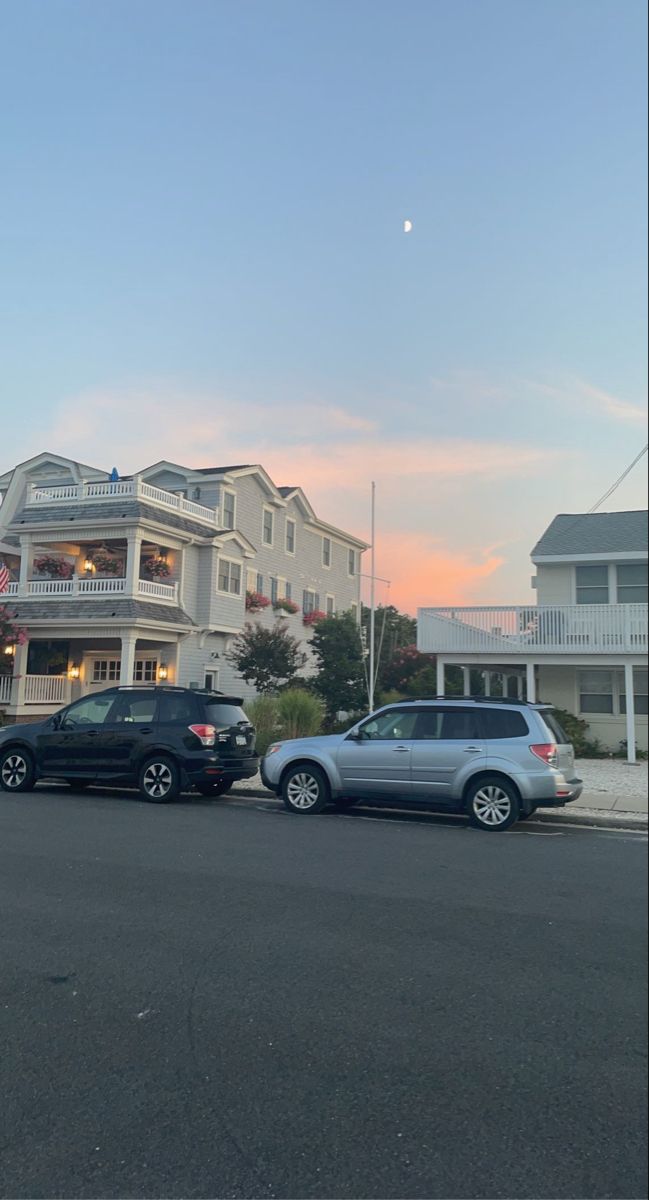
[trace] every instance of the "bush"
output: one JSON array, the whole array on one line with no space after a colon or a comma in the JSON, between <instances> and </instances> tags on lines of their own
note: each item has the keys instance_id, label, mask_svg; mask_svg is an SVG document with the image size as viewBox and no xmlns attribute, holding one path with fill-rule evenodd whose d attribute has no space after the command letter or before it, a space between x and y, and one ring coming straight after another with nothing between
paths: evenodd
<instances>
[{"instance_id":1,"label":"bush","mask_svg":"<svg viewBox=\"0 0 649 1200\"><path fill-rule=\"evenodd\" d=\"M321 729L325 710L323 702L316 696L302 688L291 688L281 693L277 699L277 705L279 721L281 728L281 737L290 738L306 737L316 735Z\"/></svg>"},{"instance_id":2,"label":"bush","mask_svg":"<svg viewBox=\"0 0 649 1200\"><path fill-rule=\"evenodd\" d=\"M262 695L253 700L245 703L244 708L246 714L256 729L256 747L259 754L263 756L272 742L279 739L281 732L278 704L278 696Z\"/></svg>"},{"instance_id":3,"label":"bush","mask_svg":"<svg viewBox=\"0 0 649 1200\"><path fill-rule=\"evenodd\" d=\"M569 711L553 706L554 714L573 745L576 755L580 757L600 757L606 754L599 740L588 737L590 727L586 721L577 717Z\"/></svg>"}]
</instances>

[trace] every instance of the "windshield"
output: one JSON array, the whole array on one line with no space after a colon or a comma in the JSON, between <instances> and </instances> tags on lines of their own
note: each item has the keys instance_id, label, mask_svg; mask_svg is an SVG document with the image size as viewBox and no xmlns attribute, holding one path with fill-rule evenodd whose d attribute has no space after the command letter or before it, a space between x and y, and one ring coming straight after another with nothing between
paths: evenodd
<instances>
[{"instance_id":1,"label":"windshield","mask_svg":"<svg viewBox=\"0 0 649 1200\"><path fill-rule=\"evenodd\" d=\"M225 729L243 723L249 723L246 715L241 707L233 704L207 700L205 705L206 717L209 723L213 724L218 729Z\"/></svg>"}]
</instances>

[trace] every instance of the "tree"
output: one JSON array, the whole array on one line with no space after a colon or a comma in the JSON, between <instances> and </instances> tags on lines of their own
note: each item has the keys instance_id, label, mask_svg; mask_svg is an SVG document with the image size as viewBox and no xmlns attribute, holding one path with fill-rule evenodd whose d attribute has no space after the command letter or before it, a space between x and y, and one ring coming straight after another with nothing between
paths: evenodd
<instances>
[{"instance_id":1,"label":"tree","mask_svg":"<svg viewBox=\"0 0 649 1200\"><path fill-rule=\"evenodd\" d=\"M10 660L10 655L4 656L4 648L8 647L25 644L27 637L26 631L14 624L13 618L6 606L0 605L0 654L3 658L0 662L1 667Z\"/></svg>"},{"instance_id":2,"label":"tree","mask_svg":"<svg viewBox=\"0 0 649 1200\"><path fill-rule=\"evenodd\" d=\"M393 685L389 682L390 664L397 653L401 650L414 645L417 635L417 626L416 619L401 612L391 605L384 606L378 605L375 614L375 659L377 667L377 687L381 690L390 690ZM369 647L370 608L362 606L361 625L364 632L365 646Z\"/></svg>"},{"instance_id":3,"label":"tree","mask_svg":"<svg viewBox=\"0 0 649 1200\"><path fill-rule=\"evenodd\" d=\"M318 666L318 672L313 682L313 690L323 699L329 720L335 719L337 712L356 713L367 706L367 695L362 647L356 621L351 612L325 618L316 624L311 642L311 647Z\"/></svg>"},{"instance_id":4,"label":"tree","mask_svg":"<svg viewBox=\"0 0 649 1200\"><path fill-rule=\"evenodd\" d=\"M284 625L279 621L270 629L248 622L231 649L226 654L226 659L234 666L245 682L251 684L259 694L275 693L281 688L291 684L306 661L306 655L301 651L298 639L292 637Z\"/></svg>"}]
</instances>

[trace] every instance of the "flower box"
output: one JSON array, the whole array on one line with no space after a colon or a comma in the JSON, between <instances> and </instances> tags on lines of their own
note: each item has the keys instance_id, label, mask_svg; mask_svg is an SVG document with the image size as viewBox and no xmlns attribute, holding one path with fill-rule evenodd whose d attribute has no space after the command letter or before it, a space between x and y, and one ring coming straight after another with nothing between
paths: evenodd
<instances>
[{"instance_id":1,"label":"flower box","mask_svg":"<svg viewBox=\"0 0 649 1200\"><path fill-rule=\"evenodd\" d=\"M287 615L293 615L299 612L299 606L294 600L283 597L276 600L273 604L274 612L283 613Z\"/></svg>"},{"instance_id":2,"label":"flower box","mask_svg":"<svg viewBox=\"0 0 649 1200\"><path fill-rule=\"evenodd\" d=\"M319 610L315 610L303 614L303 624L308 627L312 626L327 618L327 614L324 612Z\"/></svg>"},{"instance_id":3,"label":"flower box","mask_svg":"<svg viewBox=\"0 0 649 1200\"><path fill-rule=\"evenodd\" d=\"M261 593L246 591L245 606L247 611L253 613L257 613L263 610L269 606L271 601Z\"/></svg>"}]
</instances>

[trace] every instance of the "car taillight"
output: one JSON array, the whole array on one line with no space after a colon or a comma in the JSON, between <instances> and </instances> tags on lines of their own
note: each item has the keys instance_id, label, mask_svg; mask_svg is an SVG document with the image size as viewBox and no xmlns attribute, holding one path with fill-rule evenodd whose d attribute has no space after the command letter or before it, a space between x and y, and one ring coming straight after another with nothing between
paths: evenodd
<instances>
[{"instance_id":1,"label":"car taillight","mask_svg":"<svg viewBox=\"0 0 649 1200\"><path fill-rule=\"evenodd\" d=\"M195 724L188 727L193 734L199 738L203 746L214 746L216 737L216 729L213 725L207 724Z\"/></svg>"},{"instance_id":2,"label":"car taillight","mask_svg":"<svg viewBox=\"0 0 649 1200\"><path fill-rule=\"evenodd\" d=\"M547 744L534 744L530 745L530 750L535 756L543 761L548 765L555 766L557 762L557 746L551 742Z\"/></svg>"}]
</instances>

